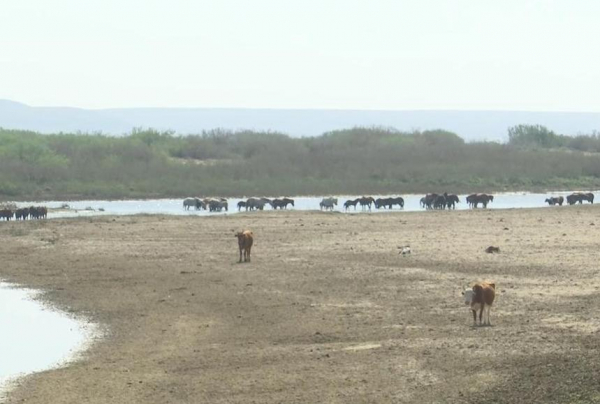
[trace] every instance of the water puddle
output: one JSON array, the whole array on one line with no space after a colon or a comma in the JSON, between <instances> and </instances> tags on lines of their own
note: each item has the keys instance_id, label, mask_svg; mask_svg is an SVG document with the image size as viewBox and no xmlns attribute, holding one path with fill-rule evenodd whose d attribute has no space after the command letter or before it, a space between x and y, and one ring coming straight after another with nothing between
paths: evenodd
<instances>
[{"instance_id":1,"label":"water puddle","mask_svg":"<svg viewBox=\"0 0 600 404\"><path fill-rule=\"evenodd\" d=\"M53 310L34 299L38 292L28 289L13 288L10 284L0 282L0 402L4 398L6 391L17 378L28 374L66 365L85 349L96 332L97 327L69 317L64 313Z\"/></svg>"}]
</instances>

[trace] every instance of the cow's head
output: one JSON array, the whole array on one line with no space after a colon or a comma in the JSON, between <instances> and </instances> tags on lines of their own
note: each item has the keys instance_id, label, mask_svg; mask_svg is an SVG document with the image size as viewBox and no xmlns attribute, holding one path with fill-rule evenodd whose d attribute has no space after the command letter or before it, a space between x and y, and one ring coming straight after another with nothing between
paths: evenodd
<instances>
[{"instance_id":1,"label":"cow's head","mask_svg":"<svg viewBox=\"0 0 600 404\"><path fill-rule=\"evenodd\" d=\"M475 292L472 290L474 289L468 288L470 289L465 289L462 293L464 300L465 305L471 305L472 302L474 297L475 297Z\"/></svg>"}]
</instances>

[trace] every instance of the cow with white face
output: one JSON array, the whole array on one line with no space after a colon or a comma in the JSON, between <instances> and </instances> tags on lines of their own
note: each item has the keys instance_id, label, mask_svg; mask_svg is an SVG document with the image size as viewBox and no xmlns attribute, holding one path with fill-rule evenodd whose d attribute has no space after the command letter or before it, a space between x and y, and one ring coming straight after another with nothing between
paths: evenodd
<instances>
[{"instance_id":1,"label":"cow with white face","mask_svg":"<svg viewBox=\"0 0 600 404\"><path fill-rule=\"evenodd\" d=\"M476 317L476 312L479 311L479 324L491 326L490 319L490 313L491 307L495 298L495 284L488 282L477 282L470 289L466 289L463 293L465 305L470 306L473 316L474 325L477 325ZM485 317L483 315L485 311Z\"/></svg>"}]
</instances>

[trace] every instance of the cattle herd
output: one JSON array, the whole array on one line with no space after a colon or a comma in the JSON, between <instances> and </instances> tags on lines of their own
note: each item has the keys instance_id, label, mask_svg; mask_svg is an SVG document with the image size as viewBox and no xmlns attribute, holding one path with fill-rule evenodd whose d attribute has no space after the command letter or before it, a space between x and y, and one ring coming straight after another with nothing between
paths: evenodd
<instances>
[{"instance_id":1,"label":"cattle herd","mask_svg":"<svg viewBox=\"0 0 600 404\"><path fill-rule=\"evenodd\" d=\"M359 198L346 200L342 205L345 211L352 210L356 211L358 205L361 210L384 209L391 210L395 208L404 209L405 200L401 196L375 199L371 196L363 196ZM274 210L285 209L289 206L294 207L295 200L287 197L271 199L264 197L251 197L246 200L238 201L237 206L238 211L244 210L246 211L263 210L268 207ZM454 209L461 201L458 195L445 193L430 193L420 198L420 206L427 210L437 210ZM207 198L190 197L183 200L184 209L206 210L212 212L228 211L228 201L224 198L213 199ZM567 196L550 197L544 200L546 204L562 206L565 201L570 205L577 203L581 204L585 201L593 203L594 199L594 193L581 193L577 192ZM476 193L466 196L465 201L469 208L486 207L495 200L493 195L484 193ZM338 205L338 197L325 197L319 203L319 209L332 212Z\"/></svg>"},{"instance_id":2,"label":"cattle herd","mask_svg":"<svg viewBox=\"0 0 600 404\"><path fill-rule=\"evenodd\" d=\"M44 206L34 206L18 208L14 205L3 205L0 209L0 220L4 220L9 221L14 218L16 220L39 219L47 219L47 208Z\"/></svg>"},{"instance_id":3,"label":"cattle herd","mask_svg":"<svg viewBox=\"0 0 600 404\"><path fill-rule=\"evenodd\" d=\"M573 205L577 203L582 204L584 200L593 204L594 198L594 193L574 193L567 196L566 200L569 205ZM561 206L564 202L565 198L560 196L558 197L551 197L546 199L545 202L552 206L557 205Z\"/></svg>"}]
</instances>

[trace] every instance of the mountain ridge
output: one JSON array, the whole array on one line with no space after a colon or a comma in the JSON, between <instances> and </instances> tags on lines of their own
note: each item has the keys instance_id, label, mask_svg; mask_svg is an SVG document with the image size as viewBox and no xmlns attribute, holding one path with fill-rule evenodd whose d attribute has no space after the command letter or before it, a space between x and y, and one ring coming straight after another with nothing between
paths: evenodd
<instances>
[{"instance_id":1,"label":"mountain ridge","mask_svg":"<svg viewBox=\"0 0 600 404\"><path fill-rule=\"evenodd\" d=\"M357 126L373 126L392 127L404 131L436 129L445 129L456 133L468 141L505 141L508 127L520 124L541 124L560 134L575 135L581 133L589 133L600 130L600 113L590 112L565 112L457 110L365 110L309 109L163 107L87 109L75 107L35 107L15 101L0 98L0 128L30 130L42 133L68 132L101 133L109 135L122 135L130 132L134 128L153 128L159 130L172 130L180 134L192 134L213 129L272 131L285 133L293 137L317 136L329 131Z\"/></svg>"}]
</instances>

